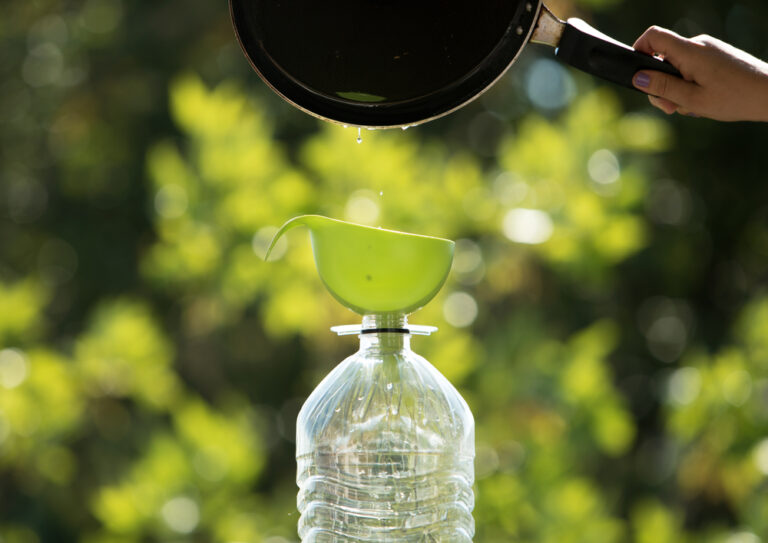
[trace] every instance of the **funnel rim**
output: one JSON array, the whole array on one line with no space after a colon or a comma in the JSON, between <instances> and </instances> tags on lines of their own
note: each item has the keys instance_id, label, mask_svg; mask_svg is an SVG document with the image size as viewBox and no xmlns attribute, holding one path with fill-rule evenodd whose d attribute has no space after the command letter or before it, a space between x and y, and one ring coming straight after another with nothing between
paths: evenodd
<instances>
[{"instance_id":1,"label":"funnel rim","mask_svg":"<svg viewBox=\"0 0 768 543\"><path fill-rule=\"evenodd\" d=\"M352 227L370 230L380 232L385 232L410 237L434 240L445 242L455 246L455 241L449 239L440 237L401 231L380 227L378 227L345 221L317 214L307 214L296 218L307 219L323 219L321 220L342 224L348 227Z\"/></svg>"}]
</instances>

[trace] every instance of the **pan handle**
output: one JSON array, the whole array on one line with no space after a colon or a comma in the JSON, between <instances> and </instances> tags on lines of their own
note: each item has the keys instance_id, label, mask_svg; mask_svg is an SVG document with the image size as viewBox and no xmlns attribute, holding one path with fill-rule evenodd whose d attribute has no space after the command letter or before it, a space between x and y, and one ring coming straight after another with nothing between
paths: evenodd
<instances>
[{"instance_id":1,"label":"pan handle","mask_svg":"<svg viewBox=\"0 0 768 543\"><path fill-rule=\"evenodd\" d=\"M679 71L668 62L662 60L638 51L596 30L581 19L572 18L567 21L555 53L558 58L583 71L620 85L633 89L632 78L638 70L650 70L662 72L682 78Z\"/></svg>"}]
</instances>

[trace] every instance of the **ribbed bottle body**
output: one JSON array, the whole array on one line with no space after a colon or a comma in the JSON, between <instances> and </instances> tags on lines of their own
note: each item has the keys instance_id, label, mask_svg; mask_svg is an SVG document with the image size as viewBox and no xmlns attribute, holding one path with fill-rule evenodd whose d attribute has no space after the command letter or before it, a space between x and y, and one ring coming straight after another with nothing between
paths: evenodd
<instances>
[{"instance_id":1,"label":"ribbed bottle body","mask_svg":"<svg viewBox=\"0 0 768 543\"><path fill-rule=\"evenodd\" d=\"M343 362L325 378L304 404L297 421L297 441L299 534L303 543L401 542L470 543L474 533L472 484L474 479L474 423L469 408L453 386L428 362L409 350L407 334L382 334L375 337L362 337L361 350Z\"/></svg>"}]
</instances>

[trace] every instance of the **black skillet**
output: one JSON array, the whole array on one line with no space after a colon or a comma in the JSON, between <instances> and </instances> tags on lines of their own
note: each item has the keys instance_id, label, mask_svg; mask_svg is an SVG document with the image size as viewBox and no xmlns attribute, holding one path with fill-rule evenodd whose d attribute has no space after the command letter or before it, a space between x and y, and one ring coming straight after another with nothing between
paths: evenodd
<instances>
[{"instance_id":1,"label":"black skillet","mask_svg":"<svg viewBox=\"0 0 768 543\"><path fill-rule=\"evenodd\" d=\"M642 69L661 71L679 76L679 72L668 63L635 50L597 31L579 19L560 20L539 0L230 0L230 10L236 34L249 61L265 82L289 103L321 119L344 124L375 128L409 126L440 117L460 107L483 93L509 68L529 41L554 46L556 56L574 67L631 89L633 74Z\"/></svg>"}]
</instances>

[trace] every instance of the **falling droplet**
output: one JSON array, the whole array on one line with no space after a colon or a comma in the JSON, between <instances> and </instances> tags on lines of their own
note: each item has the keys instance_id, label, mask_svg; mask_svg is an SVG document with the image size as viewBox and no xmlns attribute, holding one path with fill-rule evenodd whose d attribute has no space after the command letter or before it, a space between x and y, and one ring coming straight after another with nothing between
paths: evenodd
<instances>
[{"instance_id":1,"label":"falling droplet","mask_svg":"<svg viewBox=\"0 0 768 543\"><path fill-rule=\"evenodd\" d=\"M393 388L393 384L392 383L388 383L386 386L387 390L391 390Z\"/></svg>"},{"instance_id":2,"label":"falling droplet","mask_svg":"<svg viewBox=\"0 0 768 543\"><path fill-rule=\"evenodd\" d=\"M358 127L358 135L356 140L358 144L361 144L363 140L362 139L361 133L361 129L362 128Z\"/></svg>"},{"instance_id":3,"label":"falling droplet","mask_svg":"<svg viewBox=\"0 0 768 543\"><path fill-rule=\"evenodd\" d=\"M380 191L380 196L383 196L383 191Z\"/></svg>"}]
</instances>

